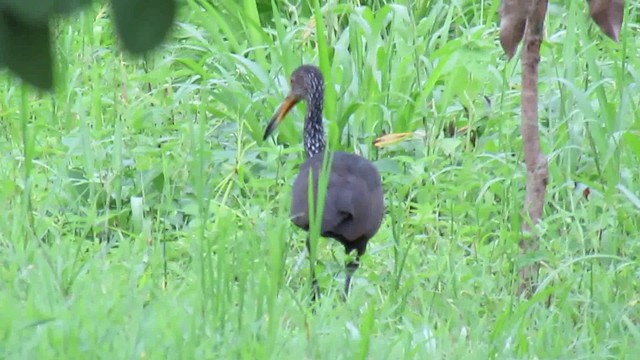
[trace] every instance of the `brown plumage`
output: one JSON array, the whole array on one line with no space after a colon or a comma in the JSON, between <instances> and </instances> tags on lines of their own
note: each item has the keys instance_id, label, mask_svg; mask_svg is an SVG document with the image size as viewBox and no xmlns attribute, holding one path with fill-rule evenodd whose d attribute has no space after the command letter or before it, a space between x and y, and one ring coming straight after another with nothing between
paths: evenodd
<instances>
[{"instance_id":1,"label":"brown plumage","mask_svg":"<svg viewBox=\"0 0 640 360\"><path fill-rule=\"evenodd\" d=\"M343 152L331 152L332 157L331 171L327 187L321 227L321 235L335 239L343 245L347 254L356 251L356 259L346 264L345 299L348 294L352 275L359 266L359 259L365 252L368 241L375 235L381 224L384 212L384 202L380 176L374 165L363 157ZM307 103L307 111L304 128L304 143L307 159L300 168L300 172L294 182L291 209L292 220L295 225L309 232L308 197L309 171L313 174L314 199L317 198L318 179L323 164L325 148L324 130L322 123L322 112L324 96L324 80L320 71L316 66L304 65L294 71L291 77L291 91L271 120L265 131L265 140L296 103L303 100ZM312 298L316 298L318 294L317 282L315 278L314 264L310 264L313 290ZM310 252L309 239L307 235L307 247Z\"/></svg>"}]
</instances>

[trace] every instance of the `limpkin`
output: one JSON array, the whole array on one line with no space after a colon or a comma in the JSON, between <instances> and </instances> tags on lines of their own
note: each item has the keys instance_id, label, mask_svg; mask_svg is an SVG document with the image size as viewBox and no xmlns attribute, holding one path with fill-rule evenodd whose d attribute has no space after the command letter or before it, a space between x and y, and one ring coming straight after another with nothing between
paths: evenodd
<instances>
[{"instance_id":1,"label":"limpkin","mask_svg":"<svg viewBox=\"0 0 640 360\"><path fill-rule=\"evenodd\" d=\"M346 263L345 286L343 296L346 300L350 289L351 278L359 266L361 256L365 253L368 241L375 235L381 224L384 212L384 201L380 175L375 166L365 158L354 154L336 151L332 153L331 169L328 180L320 230L321 236L335 239L343 245L348 256L356 250L356 257ZM291 89L285 100L274 114L265 131L263 139L267 138L279 124L294 105L303 100L307 105L304 127L304 147L307 157L294 181L291 208L291 217L294 224L308 232L310 227L308 196L309 172L313 175L314 205L317 197L318 178L323 166L326 145L322 117L324 101L324 81L322 73L317 67L310 65L302 65L293 72L290 79ZM312 301L320 295L313 264L311 263ZM309 253L311 252L309 234L307 234L306 246Z\"/></svg>"}]
</instances>

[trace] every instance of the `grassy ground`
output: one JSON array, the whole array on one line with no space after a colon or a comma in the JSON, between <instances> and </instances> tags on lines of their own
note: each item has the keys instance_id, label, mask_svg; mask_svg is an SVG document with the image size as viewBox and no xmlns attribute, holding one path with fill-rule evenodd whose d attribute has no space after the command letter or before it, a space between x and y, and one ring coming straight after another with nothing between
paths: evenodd
<instances>
[{"instance_id":1,"label":"grassy ground","mask_svg":"<svg viewBox=\"0 0 640 360\"><path fill-rule=\"evenodd\" d=\"M436 1L358 4L332 1L315 9L324 15L315 19L314 6L245 2L219 1L215 6L185 1L173 35L160 50L142 59L120 55L106 9L95 7L59 24L55 43L58 56L56 92L50 96L37 93L4 72L0 84L1 139L0 234L0 359L190 358L215 359L504 359L633 358L640 350L639 170L640 146L638 4L629 5L620 45L606 39L588 21L585 2L551 2L541 59L540 106L542 145L550 160L550 178L539 251L525 258L518 253L525 174L519 125L520 62L506 62L497 41L497 1ZM383 176L387 208L385 220L356 273L349 303L340 302L345 254L333 241L319 241L319 273L323 297L312 314L303 232L295 230L288 219L291 183L303 158L301 130L304 106L297 107L278 130L276 140L261 141L264 126L288 89L287 75L301 63L318 64L327 76L325 119L332 148L357 152L375 161ZM543 260L539 293L528 300L514 298L518 267L533 259ZM379 150L370 144L380 133L416 131L414 138ZM573 186L576 180L592 189L588 200ZM475 131L444 136L466 126Z\"/></svg>"}]
</instances>

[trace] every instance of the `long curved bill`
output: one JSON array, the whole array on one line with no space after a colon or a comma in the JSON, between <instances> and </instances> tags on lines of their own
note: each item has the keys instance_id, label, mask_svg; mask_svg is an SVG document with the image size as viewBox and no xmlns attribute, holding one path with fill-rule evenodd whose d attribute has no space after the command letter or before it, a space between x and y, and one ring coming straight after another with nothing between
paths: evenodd
<instances>
[{"instance_id":1,"label":"long curved bill","mask_svg":"<svg viewBox=\"0 0 640 360\"><path fill-rule=\"evenodd\" d=\"M287 114L293 107L295 105L299 102L299 98L291 94L289 94L285 99L276 112L273 116L266 128L264 133L263 140L264 140L271 134L284 118Z\"/></svg>"}]
</instances>

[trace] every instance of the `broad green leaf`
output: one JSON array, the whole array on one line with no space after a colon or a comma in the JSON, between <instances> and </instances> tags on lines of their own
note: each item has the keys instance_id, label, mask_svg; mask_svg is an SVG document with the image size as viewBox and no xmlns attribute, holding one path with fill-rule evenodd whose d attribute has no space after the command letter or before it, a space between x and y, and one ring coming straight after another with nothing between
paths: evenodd
<instances>
[{"instance_id":1,"label":"broad green leaf","mask_svg":"<svg viewBox=\"0 0 640 360\"><path fill-rule=\"evenodd\" d=\"M164 39L172 25L175 17L176 7L174 0L112 0L112 6L117 33L122 42L125 49L130 52L136 54L141 54L153 49L161 43Z\"/></svg>"},{"instance_id":2,"label":"broad green leaf","mask_svg":"<svg viewBox=\"0 0 640 360\"><path fill-rule=\"evenodd\" d=\"M50 40L50 32L48 23L37 25L27 23L4 10L0 10L0 63L6 66L25 81L33 85L42 89L49 89L53 86L52 63L52 58Z\"/></svg>"},{"instance_id":3,"label":"broad green leaf","mask_svg":"<svg viewBox=\"0 0 640 360\"><path fill-rule=\"evenodd\" d=\"M374 162L379 172L383 173L396 174L402 174L402 168L397 160L389 158L383 158Z\"/></svg>"},{"instance_id":4,"label":"broad green leaf","mask_svg":"<svg viewBox=\"0 0 640 360\"><path fill-rule=\"evenodd\" d=\"M639 160L640 158L640 132L632 131L628 131L623 135L623 139L625 143L632 151L636 156Z\"/></svg>"},{"instance_id":5,"label":"broad green leaf","mask_svg":"<svg viewBox=\"0 0 640 360\"><path fill-rule=\"evenodd\" d=\"M449 156L453 155L456 151L456 150L462 142L463 141L459 138L455 137L451 138L445 138L441 139L439 143L439 147L443 152L445 155Z\"/></svg>"},{"instance_id":6,"label":"broad green leaf","mask_svg":"<svg viewBox=\"0 0 640 360\"><path fill-rule=\"evenodd\" d=\"M638 198L635 194L622 184L618 184L617 186L618 190L624 194L627 199L628 200L638 209L640 210L640 198Z\"/></svg>"}]
</instances>

